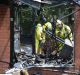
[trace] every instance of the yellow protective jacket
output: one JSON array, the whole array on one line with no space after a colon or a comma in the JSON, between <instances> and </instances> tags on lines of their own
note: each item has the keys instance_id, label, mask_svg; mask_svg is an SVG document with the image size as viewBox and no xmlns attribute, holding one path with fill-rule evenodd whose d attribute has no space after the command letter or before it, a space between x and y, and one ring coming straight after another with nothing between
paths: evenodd
<instances>
[{"instance_id":1,"label":"yellow protective jacket","mask_svg":"<svg viewBox=\"0 0 80 75\"><path fill-rule=\"evenodd\" d=\"M46 35L45 31L47 27L49 30L52 30L52 24L49 22L48 22L44 24L43 27L43 33L42 34L43 40L42 40L45 44L46 39Z\"/></svg>"},{"instance_id":2,"label":"yellow protective jacket","mask_svg":"<svg viewBox=\"0 0 80 75\"><path fill-rule=\"evenodd\" d=\"M38 23L35 30L35 53L37 54L41 54L40 46L40 42L42 39L42 31L43 29L40 23Z\"/></svg>"},{"instance_id":3,"label":"yellow protective jacket","mask_svg":"<svg viewBox=\"0 0 80 75\"><path fill-rule=\"evenodd\" d=\"M73 39L72 33L70 27L66 25L63 23L61 24L63 25L61 30L57 27L59 26L56 26L56 30L55 33L56 31L56 36L57 36L65 40L65 39L69 39L71 42ZM57 42L58 50L61 51L59 50L63 50L62 49L64 45L64 44L58 41Z\"/></svg>"},{"instance_id":4,"label":"yellow protective jacket","mask_svg":"<svg viewBox=\"0 0 80 75\"><path fill-rule=\"evenodd\" d=\"M48 23L45 23L42 27L40 23L37 24L35 31L35 53L37 54L41 54L42 53L42 49L40 45L42 44L40 43L45 43L46 39L46 33L45 32L46 28L50 29L51 31L52 27L52 26L50 22L46 22Z\"/></svg>"}]
</instances>

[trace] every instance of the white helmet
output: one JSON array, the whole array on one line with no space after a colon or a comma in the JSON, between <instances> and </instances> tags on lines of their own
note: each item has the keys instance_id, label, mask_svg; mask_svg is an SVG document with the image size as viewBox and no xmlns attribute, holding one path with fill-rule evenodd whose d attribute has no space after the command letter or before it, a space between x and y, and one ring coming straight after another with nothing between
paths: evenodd
<instances>
[{"instance_id":1,"label":"white helmet","mask_svg":"<svg viewBox=\"0 0 80 75\"><path fill-rule=\"evenodd\" d=\"M58 24L62 24L62 23L58 18L57 22Z\"/></svg>"}]
</instances>

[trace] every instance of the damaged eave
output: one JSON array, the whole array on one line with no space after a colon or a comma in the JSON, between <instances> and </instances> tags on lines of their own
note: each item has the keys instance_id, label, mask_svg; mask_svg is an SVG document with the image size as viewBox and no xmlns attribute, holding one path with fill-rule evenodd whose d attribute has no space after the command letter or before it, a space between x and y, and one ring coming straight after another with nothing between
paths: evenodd
<instances>
[{"instance_id":1,"label":"damaged eave","mask_svg":"<svg viewBox=\"0 0 80 75\"><path fill-rule=\"evenodd\" d=\"M76 5L80 6L80 0L73 0L73 1Z\"/></svg>"},{"instance_id":2,"label":"damaged eave","mask_svg":"<svg viewBox=\"0 0 80 75\"><path fill-rule=\"evenodd\" d=\"M40 9L40 7L42 3L47 4L53 4L66 3L64 2L68 3L72 2L80 6L80 1L78 0L13 0L15 4L22 5L27 5L32 7L36 9Z\"/></svg>"},{"instance_id":3,"label":"damaged eave","mask_svg":"<svg viewBox=\"0 0 80 75\"><path fill-rule=\"evenodd\" d=\"M19 5L27 5L37 9L40 9L40 5L41 3L33 1L34 0L14 0L14 4L15 3Z\"/></svg>"},{"instance_id":4,"label":"damaged eave","mask_svg":"<svg viewBox=\"0 0 80 75\"><path fill-rule=\"evenodd\" d=\"M52 1L51 1L47 0L49 1L45 0L46 1L42 0L33 0L33 1L41 3L50 4L52 4Z\"/></svg>"},{"instance_id":5,"label":"damaged eave","mask_svg":"<svg viewBox=\"0 0 80 75\"><path fill-rule=\"evenodd\" d=\"M72 2L78 5L79 7L80 5L80 0L34 0L32 1L37 1L37 2L50 4L55 3L68 2Z\"/></svg>"},{"instance_id":6,"label":"damaged eave","mask_svg":"<svg viewBox=\"0 0 80 75\"><path fill-rule=\"evenodd\" d=\"M67 2L69 0L32 0L34 1L47 4L51 4L58 3Z\"/></svg>"}]
</instances>

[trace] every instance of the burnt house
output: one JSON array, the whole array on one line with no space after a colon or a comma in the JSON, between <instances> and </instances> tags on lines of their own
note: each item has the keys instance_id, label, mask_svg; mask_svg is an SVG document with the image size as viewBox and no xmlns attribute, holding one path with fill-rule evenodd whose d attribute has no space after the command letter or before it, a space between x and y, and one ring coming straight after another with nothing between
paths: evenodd
<instances>
[{"instance_id":1,"label":"burnt house","mask_svg":"<svg viewBox=\"0 0 80 75\"><path fill-rule=\"evenodd\" d=\"M12 1L8 0L4 1L5 0L1 1L0 2L0 73L4 73L5 70L13 66L14 61L15 63L14 46L14 12L12 11L16 11L14 9L15 2L16 4L17 2L19 3L17 0ZM80 11L78 11L78 12L74 14L75 19L75 23L74 32L75 33L74 36L75 40L74 38L75 43L74 52L74 65L75 63L74 67L72 67L68 68L69 73L64 71L67 69L62 70L64 69L62 69L55 71L55 68L51 68L54 70L47 69L49 70L43 68L42 70L41 68L35 69L37 68L29 70L30 74L33 74L33 71L35 74L36 70L39 71L45 75L50 75L48 74L53 75L53 74L56 75L63 75L61 74L66 73L70 75L75 75L74 71L78 70L79 72L80 70L80 50L79 52L80 46L80 28L79 30L80 26L80 22L79 24L80 20ZM74 1L75 5L75 10L79 10L80 9L80 5L79 2L75 1L77 2ZM29 1L24 0L20 0L23 2L24 5L24 3L28 5L30 5ZM50 1L43 0L42 3L45 3L50 2L49 4L52 2ZM34 5L32 7L36 8L34 7L35 3L31 3ZM34 1L36 0L32 0ZM54 0L53 2L55 2ZM36 6L38 6L37 4Z\"/></svg>"}]
</instances>

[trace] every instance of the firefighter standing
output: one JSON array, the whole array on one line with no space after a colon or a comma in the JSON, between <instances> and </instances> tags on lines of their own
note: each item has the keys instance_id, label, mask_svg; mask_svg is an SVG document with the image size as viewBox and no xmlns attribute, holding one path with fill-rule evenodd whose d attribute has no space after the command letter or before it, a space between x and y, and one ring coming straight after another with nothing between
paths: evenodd
<instances>
[{"instance_id":1,"label":"firefighter standing","mask_svg":"<svg viewBox=\"0 0 80 75\"><path fill-rule=\"evenodd\" d=\"M44 44L46 40L46 32L45 32L48 28L48 30L52 30L52 24L50 22L46 22L43 26L43 40L42 40Z\"/></svg>"},{"instance_id":2,"label":"firefighter standing","mask_svg":"<svg viewBox=\"0 0 80 75\"><path fill-rule=\"evenodd\" d=\"M45 43L46 39L46 33L45 32L46 28L50 30L52 30L52 24L50 22L46 22L43 26L39 23L40 24L37 24L35 32L35 52L37 55L42 54L42 49L41 45L43 45Z\"/></svg>"},{"instance_id":3,"label":"firefighter standing","mask_svg":"<svg viewBox=\"0 0 80 75\"><path fill-rule=\"evenodd\" d=\"M38 54L36 55L41 54L41 50L40 45L42 38L42 25L39 23L38 23L35 30L35 53Z\"/></svg>"}]
</instances>

